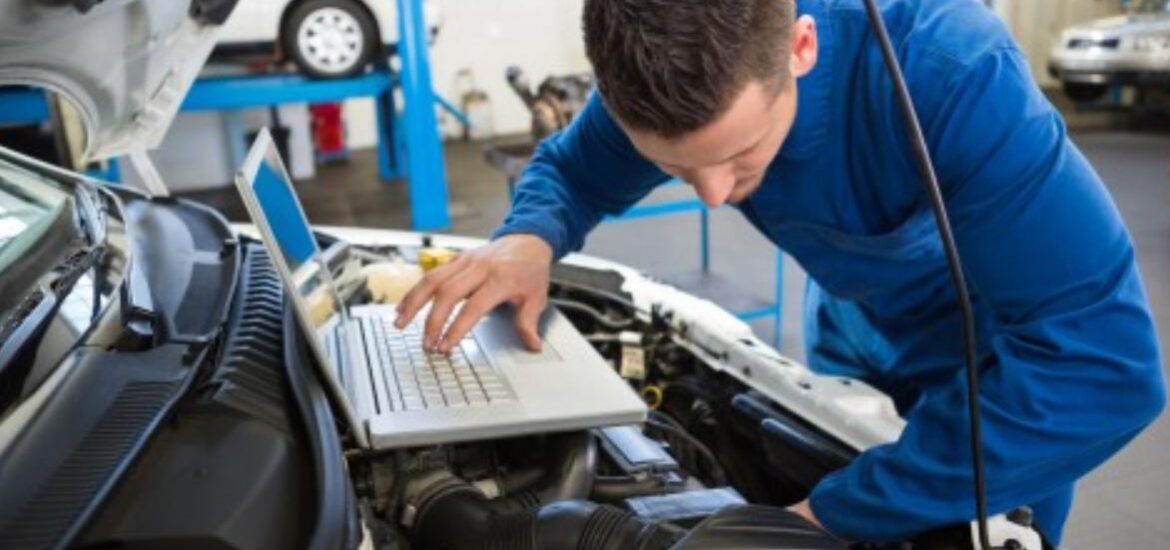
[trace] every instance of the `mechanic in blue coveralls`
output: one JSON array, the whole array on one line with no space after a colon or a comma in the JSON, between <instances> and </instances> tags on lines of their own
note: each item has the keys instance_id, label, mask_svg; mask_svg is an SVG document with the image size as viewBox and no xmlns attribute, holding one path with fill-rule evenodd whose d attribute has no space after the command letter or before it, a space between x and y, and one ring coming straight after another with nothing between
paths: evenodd
<instances>
[{"instance_id":1,"label":"mechanic in blue coveralls","mask_svg":"<svg viewBox=\"0 0 1170 550\"><path fill-rule=\"evenodd\" d=\"M535 320L546 303L550 262L580 248L587 233L607 214L619 214L671 177L688 182L707 206L731 205L810 274L806 328L809 365L819 372L861 378L892 396L908 423L898 442L870 449L847 467L825 478L796 510L845 540L894 541L940 526L971 521L974 515L959 315L945 260L880 53L858 0L585 0L583 25L586 49L599 89L573 125L542 143L518 185L513 209L490 243L429 274L400 305L400 323L432 301L424 343L447 350L486 312L504 301L517 305L516 329L529 347L540 346ZM1031 505L1039 530L1057 543L1071 504L1075 481L1118 451L1161 412L1165 398L1158 343L1130 237L1101 179L1068 138L1063 121L1030 77L1028 64L1000 20L974 0L886 0L880 4L924 127L975 301L990 514ZM444 335L439 333L457 302L467 301Z\"/></svg>"}]
</instances>

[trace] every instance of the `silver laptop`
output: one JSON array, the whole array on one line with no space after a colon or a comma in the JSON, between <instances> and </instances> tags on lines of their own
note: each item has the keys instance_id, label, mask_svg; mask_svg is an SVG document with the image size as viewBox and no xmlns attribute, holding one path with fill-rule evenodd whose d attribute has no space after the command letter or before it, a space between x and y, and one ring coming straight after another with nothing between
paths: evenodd
<instances>
[{"instance_id":1,"label":"silver laptop","mask_svg":"<svg viewBox=\"0 0 1170 550\"><path fill-rule=\"evenodd\" d=\"M309 340L328 390L362 447L383 449L562 431L641 422L646 416L646 405L561 314L551 307L542 317L543 350L538 354L526 352L515 333L509 308L501 308L484 318L449 356L424 353L421 342L424 311L417 316L414 324L399 332L393 325L395 313L392 305L367 305L346 307L307 222L283 164L268 132L262 129L237 176L236 185L295 306L296 315Z\"/></svg>"}]
</instances>

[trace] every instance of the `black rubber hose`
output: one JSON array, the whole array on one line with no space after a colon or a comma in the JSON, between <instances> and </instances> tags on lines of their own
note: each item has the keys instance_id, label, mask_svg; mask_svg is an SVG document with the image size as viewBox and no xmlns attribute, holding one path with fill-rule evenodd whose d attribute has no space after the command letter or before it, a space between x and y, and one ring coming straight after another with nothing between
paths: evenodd
<instances>
[{"instance_id":1,"label":"black rubber hose","mask_svg":"<svg viewBox=\"0 0 1170 550\"><path fill-rule=\"evenodd\" d=\"M979 375L976 362L977 339L973 306L946 206L923 132L893 45L875 0L863 0L871 28L875 35L893 85L908 136L921 177L921 182L931 207L942 244L960 312L961 328L967 384L967 405L971 436L970 440L978 538L981 548L991 549L987 524L986 488L981 425L981 408L979 398Z\"/></svg>"},{"instance_id":2,"label":"black rubber hose","mask_svg":"<svg viewBox=\"0 0 1170 550\"><path fill-rule=\"evenodd\" d=\"M521 500L535 505L563 500L586 499L592 488L597 457L596 438L586 431L554 436L548 443L548 455L543 466L516 470L498 480L503 497Z\"/></svg>"},{"instance_id":3,"label":"black rubber hose","mask_svg":"<svg viewBox=\"0 0 1170 550\"><path fill-rule=\"evenodd\" d=\"M618 477L595 478L589 500L609 504L619 504L630 497L656 495L677 492L676 488L662 485L653 477L637 478L630 476L616 476Z\"/></svg>"},{"instance_id":4,"label":"black rubber hose","mask_svg":"<svg viewBox=\"0 0 1170 550\"><path fill-rule=\"evenodd\" d=\"M550 437L544 467L521 469L497 481L504 492L500 498L489 499L479 490L449 472L433 472L426 481L420 481L409 500L416 509L413 533L424 548L474 548L475 541L495 536L511 539L509 533L516 529L529 533L534 528L526 517L533 516L541 505L560 501L581 500L587 498L592 490L597 453L596 440L590 432L578 432ZM451 530L450 525L459 525L461 529Z\"/></svg>"},{"instance_id":5,"label":"black rubber hose","mask_svg":"<svg viewBox=\"0 0 1170 550\"><path fill-rule=\"evenodd\" d=\"M537 510L508 510L497 501L490 501L473 488L467 485L465 490L446 490L435 496L416 517L411 539L418 547L426 550L667 550L684 534L677 529L645 521L621 509L584 501L562 501L545 505Z\"/></svg>"}]
</instances>

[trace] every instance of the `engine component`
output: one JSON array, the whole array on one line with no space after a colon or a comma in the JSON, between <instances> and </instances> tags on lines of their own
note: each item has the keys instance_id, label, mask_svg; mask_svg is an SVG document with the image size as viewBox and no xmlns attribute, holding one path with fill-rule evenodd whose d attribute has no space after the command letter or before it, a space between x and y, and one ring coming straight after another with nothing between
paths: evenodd
<instances>
[{"instance_id":1,"label":"engine component","mask_svg":"<svg viewBox=\"0 0 1170 550\"><path fill-rule=\"evenodd\" d=\"M546 464L514 470L496 480L499 494L505 497L528 503L529 507L560 500L584 499L593 487L596 461L596 441L591 433L583 432L557 435L549 440Z\"/></svg>"},{"instance_id":2,"label":"engine component","mask_svg":"<svg viewBox=\"0 0 1170 550\"><path fill-rule=\"evenodd\" d=\"M422 271L418 265L399 260L392 262L379 262L363 266L360 271L365 277L367 288L373 301L381 303L398 303L422 277Z\"/></svg>"},{"instance_id":3,"label":"engine component","mask_svg":"<svg viewBox=\"0 0 1170 550\"><path fill-rule=\"evenodd\" d=\"M770 548L775 549L828 550L845 550L848 546L794 513L783 509L758 506L729 507L702 522L671 550L736 549Z\"/></svg>"},{"instance_id":4,"label":"engine component","mask_svg":"<svg viewBox=\"0 0 1170 550\"><path fill-rule=\"evenodd\" d=\"M410 504L403 519L410 529L411 540L421 547L431 550L460 550L478 548L508 550L613 550L623 549L664 550L673 545L681 533L674 528L652 524L617 508L578 500L558 501L533 510L524 499L512 498L489 499L479 490L445 471L437 471L416 481L413 488L408 490Z\"/></svg>"},{"instance_id":5,"label":"engine component","mask_svg":"<svg viewBox=\"0 0 1170 550\"><path fill-rule=\"evenodd\" d=\"M645 436L637 426L617 426L598 429L602 448L623 472L630 475L649 473L658 473L673 472L679 469L678 463L663 449L661 445Z\"/></svg>"},{"instance_id":6,"label":"engine component","mask_svg":"<svg viewBox=\"0 0 1170 550\"><path fill-rule=\"evenodd\" d=\"M419 250L418 255L418 261L423 271L430 271L451 261L456 257L456 252L448 248L430 247Z\"/></svg>"},{"instance_id":7,"label":"engine component","mask_svg":"<svg viewBox=\"0 0 1170 550\"><path fill-rule=\"evenodd\" d=\"M590 499L601 503L622 504L627 498L677 492L684 489L687 481L677 461L667 453L662 444L645 436L638 426L605 427L597 431L603 452L620 475L600 475L595 478Z\"/></svg>"},{"instance_id":8,"label":"engine component","mask_svg":"<svg viewBox=\"0 0 1170 550\"><path fill-rule=\"evenodd\" d=\"M669 522L686 526L693 525L725 508L733 506L742 506L747 504L741 495L731 487L715 488L664 495L631 498L626 500L626 506L641 518L656 522Z\"/></svg>"},{"instance_id":9,"label":"engine component","mask_svg":"<svg viewBox=\"0 0 1170 550\"><path fill-rule=\"evenodd\" d=\"M782 473L807 492L826 475L848 464L856 455L856 451L850 449L843 444L809 428L789 414L763 402L748 394L738 394L732 400L732 410L748 419L756 429L752 435L760 442L765 456L772 469Z\"/></svg>"},{"instance_id":10,"label":"engine component","mask_svg":"<svg viewBox=\"0 0 1170 550\"><path fill-rule=\"evenodd\" d=\"M614 504L621 504L629 498L677 492L685 489L685 480L677 474L671 473L663 475L619 476L615 477L598 477L595 481L590 500L603 503Z\"/></svg>"}]
</instances>

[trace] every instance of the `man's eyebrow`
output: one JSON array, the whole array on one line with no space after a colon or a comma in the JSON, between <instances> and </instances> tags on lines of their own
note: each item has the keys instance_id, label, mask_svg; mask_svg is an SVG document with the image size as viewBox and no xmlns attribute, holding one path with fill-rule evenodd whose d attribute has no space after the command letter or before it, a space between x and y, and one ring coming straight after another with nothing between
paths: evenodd
<instances>
[{"instance_id":1,"label":"man's eyebrow","mask_svg":"<svg viewBox=\"0 0 1170 550\"><path fill-rule=\"evenodd\" d=\"M716 164L722 164L740 156L757 147L767 138L770 129L768 129L757 139L753 141L750 145L738 151L725 159L721 160Z\"/></svg>"},{"instance_id":2,"label":"man's eyebrow","mask_svg":"<svg viewBox=\"0 0 1170 550\"><path fill-rule=\"evenodd\" d=\"M744 154L760 145L767 137L770 131L771 130L766 130L762 135L748 146L736 152L725 158L715 162L709 163L708 165L722 164ZM646 156L647 159L660 165L666 167L687 169L691 168L666 162L659 161Z\"/></svg>"}]
</instances>

